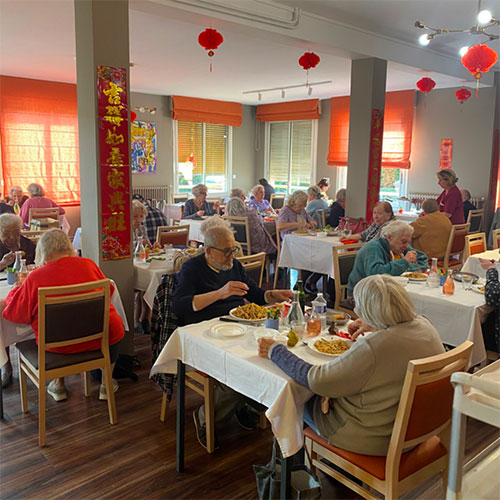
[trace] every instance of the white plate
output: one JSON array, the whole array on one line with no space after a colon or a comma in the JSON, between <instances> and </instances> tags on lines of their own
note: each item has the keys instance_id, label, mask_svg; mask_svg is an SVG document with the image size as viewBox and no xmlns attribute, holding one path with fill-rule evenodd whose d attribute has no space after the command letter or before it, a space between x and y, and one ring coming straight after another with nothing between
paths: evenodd
<instances>
[{"instance_id":1,"label":"white plate","mask_svg":"<svg viewBox=\"0 0 500 500\"><path fill-rule=\"evenodd\" d=\"M321 335L323 336L310 338L307 342L307 346L314 352L323 355L331 357L336 357L340 356L345 353L339 354L330 354L319 351L314 345L314 343L318 340L324 340L328 341L339 340L343 340L350 344L354 343L352 342L335 335Z\"/></svg>"},{"instance_id":2,"label":"white plate","mask_svg":"<svg viewBox=\"0 0 500 500\"><path fill-rule=\"evenodd\" d=\"M238 320L239 321L246 322L252 324L261 323L266 321L266 318L256 319L246 319L240 318L234 315L234 311L235 312L237 308L233 308L229 313L230 316Z\"/></svg>"},{"instance_id":3,"label":"white plate","mask_svg":"<svg viewBox=\"0 0 500 500\"><path fill-rule=\"evenodd\" d=\"M392 278L396 280L399 283L404 286L407 284L408 284L409 278L408 278L404 276L393 276Z\"/></svg>"},{"instance_id":4,"label":"white plate","mask_svg":"<svg viewBox=\"0 0 500 500\"><path fill-rule=\"evenodd\" d=\"M401 276L406 278L409 279L410 282L426 282L427 280L427 275L424 279L424 277L420 278L413 278L407 275L411 274L409 273L402 273L402 275Z\"/></svg>"},{"instance_id":5,"label":"white plate","mask_svg":"<svg viewBox=\"0 0 500 500\"><path fill-rule=\"evenodd\" d=\"M310 235L309 231L304 232L300 231L301 232L297 231L293 231L292 234L303 236L308 236Z\"/></svg>"},{"instance_id":6,"label":"white plate","mask_svg":"<svg viewBox=\"0 0 500 500\"><path fill-rule=\"evenodd\" d=\"M472 290L479 294L484 295L485 289L484 290L485 284L479 285L475 284L473 285L472 286ZM483 287L483 290L479 290L479 287Z\"/></svg>"},{"instance_id":7,"label":"white plate","mask_svg":"<svg viewBox=\"0 0 500 500\"><path fill-rule=\"evenodd\" d=\"M247 326L238 323L230 322L232 323L227 322L227 323L222 322L220 323L216 323L211 326L210 330L215 336L220 337L218 336L225 337L236 337L241 336L245 334L247 330Z\"/></svg>"},{"instance_id":8,"label":"white plate","mask_svg":"<svg viewBox=\"0 0 500 500\"><path fill-rule=\"evenodd\" d=\"M269 338L274 339L277 335L281 335L279 331L275 329L262 327L263 328L258 328L254 329L253 333L256 340L260 338Z\"/></svg>"}]
</instances>

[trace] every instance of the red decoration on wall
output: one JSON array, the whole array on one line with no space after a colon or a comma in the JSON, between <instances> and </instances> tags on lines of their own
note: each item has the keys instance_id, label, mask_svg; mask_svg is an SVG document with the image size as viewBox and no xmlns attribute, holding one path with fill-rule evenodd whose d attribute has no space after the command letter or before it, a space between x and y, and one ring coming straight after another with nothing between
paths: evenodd
<instances>
[{"instance_id":1,"label":"red decoration on wall","mask_svg":"<svg viewBox=\"0 0 500 500\"><path fill-rule=\"evenodd\" d=\"M137 114L133 111L131 111L131 120L132 122L136 120Z\"/></svg>"},{"instance_id":2,"label":"red decoration on wall","mask_svg":"<svg viewBox=\"0 0 500 500\"><path fill-rule=\"evenodd\" d=\"M456 93L455 92L457 98L460 102L462 104L471 97L471 93L468 89L464 88L457 90Z\"/></svg>"},{"instance_id":3,"label":"red decoration on wall","mask_svg":"<svg viewBox=\"0 0 500 500\"><path fill-rule=\"evenodd\" d=\"M383 111L376 109L372 109L371 133L369 159L368 188L367 198L366 217L368 221L372 219L372 213L374 205L379 201L380 182L382 155L382 149L384 122L384 116Z\"/></svg>"},{"instance_id":4,"label":"red decoration on wall","mask_svg":"<svg viewBox=\"0 0 500 500\"><path fill-rule=\"evenodd\" d=\"M214 51L221 45L224 39L222 35L216 30L211 28L208 28L199 34L198 38L198 42L204 49L208 51L208 56L211 57L214 55Z\"/></svg>"},{"instance_id":5,"label":"red decoration on wall","mask_svg":"<svg viewBox=\"0 0 500 500\"><path fill-rule=\"evenodd\" d=\"M417 87L421 92L426 93L430 92L435 87L436 83L435 81L430 78L426 77L420 79L416 84Z\"/></svg>"},{"instance_id":6,"label":"red decoration on wall","mask_svg":"<svg viewBox=\"0 0 500 500\"><path fill-rule=\"evenodd\" d=\"M130 203L130 160L128 110L126 69L103 66L97 66L97 88L99 129L101 189L102 229L103 234L101 251L104 260L113 260L129 258L131 254Z\"/></svg>"},{"instance_id":7,"label":"red decoration on wall","mask_svg":"<svg viewBox=\"0 0 500 500\"><path fill-rule=\"evenodd\" d=\"M302 66L304 70L308 70L316 67L320 61L320 57L316 54L313 52L305 52L299 59L298 61L300 65L301 66Z\"/></svg>"},{"instance_id":8,"label":"red decoration on wall","mask_svg":"<svg viewBox=\"0 0 500 500\"><path fill-rule=\"evenodd\" d=\"M446 169L450 169L452 165L453 145L453 139L442 139L440 146L440 156L439 169L441 170Z\"/></svg>"}]
</instances>

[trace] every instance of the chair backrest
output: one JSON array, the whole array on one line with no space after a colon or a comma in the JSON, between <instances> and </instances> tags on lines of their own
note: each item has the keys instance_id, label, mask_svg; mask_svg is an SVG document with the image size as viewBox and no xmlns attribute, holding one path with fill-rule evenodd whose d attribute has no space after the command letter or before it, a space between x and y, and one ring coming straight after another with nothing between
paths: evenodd
<instances>
[{"instance_id":1,"label":"chair backrest","mask_svg":"<svg viewBox=\"0 0 500 500\"><path fill-rule=\"evenodd\" d=\"M262 252L255 254L236 258L243 266L248 275L254 280L256 284L260 287L262 286L263 273L265 264L266 256L266 252Z\"/></svg>"},{"instance_id":2,"label":"chair backrest","mask_svg":"<svg viewBox=\"0 0 500 500\"><path fill-rule=\"evenodd\" d=\"M41 237L46 231L42 230L37 231L25 230L21 230L21 235L29 239L35 243L39 242L38 241Z\"/></svg>"},{"instance_id":3,"label":"chair backrest","mask_svg":"<svg viewBox=\"0 0 500 500\"><path fill-rule=\"evenodd\" d=\"M484 209L477 209L475 210L469 210L468 217L466 223L470 224L469 230L469 234L476 233L480 232L484 215Z\"/></svg>"},{"instance_id":4,"label":"chair backrest","mask_svg":"<svg viewBox=\"0 0 500 500\"><path fill-rule=\"evenodd\" d=\"M251 255L251 249L250 234L248 222L248 217L232 216L226 216L225 218L231 225L234 231L234 236L236 241L240 243L243 251L246 255Z\"/></svg>"},{"instance_id":5,"label":"chair backrest","mask_svg":"<svg viewBox=\"0 0 500 500\"><path fill-rule=\"evenodd\" d=\"M172 193L172 203L175 204L179 203L183 203L187 201L189 197L188 193Z\"/></svg>"},{"instance_id":6,"label":"chair backrest","mask_svg":"<svg viewBox=\"0 0 500 500\"><path fill-rule=\"evenodd\" d=\"M493 249L497 249L500 248L500 229L494 229L492 232L493 245Z\"/></svg>"},{"instance_id":7,"label":"chair backrest","mask_svg":"<svg viewBox=\"0 0 500 500\"><path fill-rule=\"evenodd\" d=\"M188 246L189 238L189 225L176 225L172 226L158 226L157 231L156 241L161 245L169 244L176 245L181 245Z\"/></svg>"},{"instance_id":8,"label":"chair backrest","mask_svg":"<svg viewBox=\"0 0 500 500\"><path fill-rule=\"evenodd\" d=\"M272 208L276 210L277 209L282 209L285 203L285 194L277 193L272 193L270 199L270 203Z\"/></svg>"},{"instance_id":9,"label":"chair backrest","mask_svg":"<svg viewBox=\"0 0 500 500\"><path fill-rule=\"evenodd\" d=\"M319 228L325 228L326 224L326 209L317 209L314 215L314 219L318 222L319 226Z\"/></svg>"},{"instance_id":10,"label":"chair backrest","mask_svg":"<svg viewBox=\"0 0 500 500\"><path fill-rule=\"evenodd\" d=\"M409 361L400 399L387 455L386 468L386 481L393 477L398 478L400 457L403 450L418 445L433 436L443 433L442 440L446 439L445 433L451 422L453 399L453 388L450 381L451 375L458 371L464 371L468 368L473 342L467 341L459 346L445 353L426 358ZM448 449L448 442L443 445Z\"/></svg>"},{"instance_id":11,"label":"chair backrest","mask_svg":"<svg viewBox=\"0 0 500 500\"><path fill-rule=\"evenodd\" d=\"M447 270L449 266L450 257L455 256L458 261L455 265L463 264L466 242L465 238L468 233L469 228L469 224L458 224L452 226L446 250L443 264L443 268Z\"/></svg>"},{"instance_id":12,"label":"chair backrest","mask_svg":"<svg viewBox=\"0 0 500 500\"><path fill-rule=\"evenodd\" d=\"M50 218L55 220L59 220L60 211L60 207L54 207L50 208L29 208L29 220L36 219Z\"/></svg>"},{"instance_id":13,"label":"chair backrest","mask_svg":"<svg viewBox=\"0 0 500 500\"><path fill-rule=\"evenodd\" d=\"M466 241L466 254L465 259L472 255L484 252L487 250L486 237L485 233L478 233L474 234L470 234L465 237Z\"/></svg>"},{"instance_id":14,"label":"chair backrest","mask_svg":"<svg viewBox=\"0 0 500 500\"><path fill-rule=\"evenodd\" d=\"M349 244L347 247L343 245L332 247L335 282L335 304L334 308L337 309L341 300L343 300L348 281L349 276L354 266L356 256L359 250L365 244L361 243L357 243L353 244Z\"/></svg>"},{"instance_id":15,"label":"chair backrest","mask_svg":"<svg viewBox=\"0 0 500 500\"><path fill-rule=\"evenodd\" d=\"M38 324L39 334L38 338L39 350L38 355L40 368L45 367L45 350L49 348L62 347L100 339L103 355L108 356L109 332L110 279L101 280L74 285L47 287L39 287L38 292ZM79 322L74 320L80 318Z\"/></svg>"}]
</instances>

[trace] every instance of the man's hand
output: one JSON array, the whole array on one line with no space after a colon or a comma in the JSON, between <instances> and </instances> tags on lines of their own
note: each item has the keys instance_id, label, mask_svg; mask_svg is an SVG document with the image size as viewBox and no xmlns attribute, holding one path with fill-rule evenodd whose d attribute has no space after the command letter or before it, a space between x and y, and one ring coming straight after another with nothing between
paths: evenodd
<instances>
[{"instance_id":1,"label":"man's hand","mask_svg":"<svg viewBox=\"0 0 500 500\"><path fill-rule=\"evenodd\" d=\"M246 295L249 288L244 282L234 281L228 281L223 287L218 290L219 294L219 300L222 300L232 296L242 296Z\"/></svg>"},{"instance_id":2,"label":"man's hand","mask_svg":"<svg viewBox=\"0 0 500 500\"><path fill-rule=\"evenodd\" d=\"M360 318L358 318L348 325L348 332L351 336L351 338L354 342L360 335L364 335L364 333L371 330L369 326Z\"/></svg>"},{"instance_id":3,"label":"man's hand","mask_svg":"<svg viewBox=\"0 0 500 500\"><path fill-rule=\"evenodd\" d=\"M268 292L268 299L272 302L279 302L286 301L293 298L293 292L289 290L272 290Z\"/></svg>"},{"instance_id":4,"label":"man's hand","mask_svg":"<svg viewBox=\"0 0 500 500\"><path fill-rule=\"evenodd\" d=\"M483 269L488 270L494 268L495 268L495 261L493 261L493 262L487 259L479 258L480 264Z\"/></svg>"},{"instance_id":5,"label":"man's hand","mask_svg":"<svg viewBox=\"0 0 500 500\"><path fill-rule=\"evenodd\" d=\"M309 228L314 229L316 228L317 224L318 223L314 220L312 220L308 225Z\"/></svg>"},{"instance_id":6,"label":"man's hand","mask_svg":"<svg viewBox=\"0 0 500 500\"><path fill-rule=\"evenodd\" d=\"M268 358L269 349L276 341L272 339L268 338L259 338L258 341L258 353L259 357Z\"/></svg>"},{"instance_id":7,"label":"man's hand","mask_svg":"<svg viewBox=\"0 0 500 500\"><path fill-rule=\"evenodd\" d=\"M404 256L403 258L410 264L416 263L417 259L417 253L414 251L408 251Z\"/></svg>"},{"instance_id":8,"label":"man's hand","mask_svg":"<svg viewBox=\"0 0 500 500\"><path fill-rule=\"evenodd\" d=\"M197 215L201 217L202 216L203 216L205 212L204 210L200 210L196 212Z\"/></svg>"}]
</instances>

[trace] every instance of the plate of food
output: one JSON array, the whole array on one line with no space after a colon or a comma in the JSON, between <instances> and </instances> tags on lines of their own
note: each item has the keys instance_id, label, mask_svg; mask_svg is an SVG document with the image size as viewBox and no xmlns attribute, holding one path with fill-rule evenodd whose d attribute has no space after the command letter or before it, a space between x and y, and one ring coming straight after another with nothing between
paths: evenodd
<instances>
[{"instance_id":1,"label":"plate of food","mask_svg":"<svg viewBox=\"0 0 500 500\"><path fill-rule=\"evenodd\" d=\"M292 234L303 235L309 235L310 233L310 231L306 230L296 230L292 232Z\"/></svg>"},{"instance_id":2,"label":"plate of food","mask_svg":"<svg viewBox=\"0 0 500 500\"><path fill-rule=\"evenodd\" d=\"M230 316L239 320L252 323L256 323L265 321L267 314L266 308L258 305L254 303L250 303L245 305L234 308L229 312Z\"/></svg>"},{"instance_id":3,"label":"plate of food","mask_svg":"<svg viewBox=\"0 0 500 500\"><path fill-rule=\"evenodd\" d=\"M325 355L334 357L339 356L343 354L348 350L349 350L353 342L348 340L345 340L335 335L330 335L328 336L324 336L320 338L315 340L313 339L307 343L308 347L313 351L317 353Z\"/></svg>"},{"instance_id":4,"label":"plate of food","mask_svg":"<svg viewBox=\"0 0 500 500\"><path fill-rule=\"evenodd\" d=\"M476 285L478 284L472 286L472 290L473 290L478 293L483 294L484 294L485 290L485 286L484 284L480 285Z\"/></svg>"},{"instance_id":5,"label":"plate of food","mask_svg":"<svg viewBox=\"0 0 500 500\"><path fill-rule=\"evenodd\" d=\"M423 282L427 280L427 276L425 273L417 272L406 272L401 274L401 276L402 276L409 279L409 281L414 282Z\"/></svg>"},{"instance_id":6,"label":"plate of food","mask_svg":"<svg viewBox=\"0 0 500 500\"><path fill-rule=\"evenodd\" d=\"M467 276L472 278L472 283L476 283L479 279L479 276L473 273L466 272L460 271L454 271L452 274L453 279L456 281L462 282L463 276Z\"/></svg>"},{"instance_id":7,"label":"plate of food","mask_svg":"<svg viewBox=\"0 0 500 500\"><path fill-rule=\"evenodd\" d=\"M335 323L337 325L345 325L351 318L351 316L347 313L340 311L334 310L333 309L329 315L329 318L331 322L331 323Z\"/></svg>"},{"instance_id":8,"label":"plate of food","mask_svg":"<svg viewBox=\"0 0 500 500\"><path fill-rule=\"evenodd\" d=\"M214 336L219 337L236 337L244 335L246 332L248 327L242 324L233 322L231 323L216 323L211 326L210 330Z\"/></svg>"}]
</instances>

